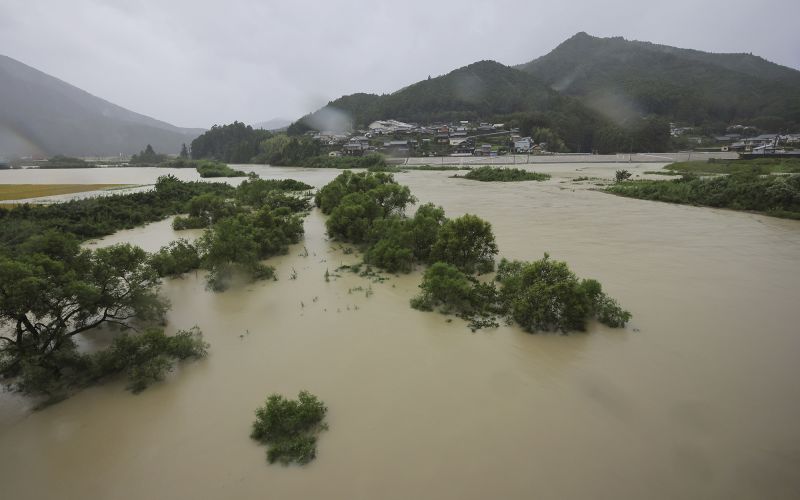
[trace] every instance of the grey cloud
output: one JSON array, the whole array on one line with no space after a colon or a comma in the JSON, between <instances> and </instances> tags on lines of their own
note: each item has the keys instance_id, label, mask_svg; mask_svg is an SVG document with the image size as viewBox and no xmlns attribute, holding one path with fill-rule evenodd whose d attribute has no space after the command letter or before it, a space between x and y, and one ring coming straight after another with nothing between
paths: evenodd
<instances>
[{"instance_id":1,"label":"grey cloud","mask_svg":"<svg viewBox=\"0 0 800 500\"><path fill-rule=\"evenodd\" d=\"M580 30L598 36L618 36L716 52L750 52L791 67L800 68L800 35L793 24L800 16L800 4L790 0L757 2L758 12L752 12L753 3L738 0L701 2L681 0L654 3L630 0L552 2L472 1L430 1L380 2L372 1L284 2L250 0L194 1L5 0L0 7L0 52L120 105L181 126L206 126L238 120L252 123L280 116L294 119L343 94L361 91L387 93L431 75L438 75L480 59L493 59L506 64L518 64L542 55Z\"/></svg>"}]
</instances>

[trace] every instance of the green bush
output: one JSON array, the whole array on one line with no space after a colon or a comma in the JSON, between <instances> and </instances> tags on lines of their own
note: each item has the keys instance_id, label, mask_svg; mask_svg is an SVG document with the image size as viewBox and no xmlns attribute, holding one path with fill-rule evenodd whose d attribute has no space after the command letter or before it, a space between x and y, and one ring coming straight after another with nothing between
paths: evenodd
<instances>
[{"instance_id":1,"label":"green bush","mask_svg":"<svg viewBox=\"0 0 800 500\"><path fill-rule=\"evenodd\" d=\"M316 457L317 433L328 428L324 421L327 410L326 406L315 396L306 391L300 391L297 400L289 400L278 394L273 394L268 397L264 406L256 410L256 419L253 423L250 437L268 446L267 458L269 463L279 461L285 465L294 462L305 465Z\"/></svg>"},{"instance_id":2,"label":"green bush","mask_svg":"<svg viewBox=\"0 0 800 500\"><path fill-rule=\"evenodd\" d=\"M430 250L430 260L444 262L455 266L466 273L476 273L480 274L492 271L494 267L494 256L499 252L497 247L490 223L474 215L468 214L461 217L446 221L439 230L437 237Z\"/></svg>"},{"instance_id":3,"label":"green bush","mask_svg":"<svg viewBox=\"0 0 800 500\"><path fill-rule=\"evenodd\" d=\"M198 242L203 265L211 271L207 277L209 288L217 291L224 290L237 273L243 273L252 280L273 278L275 269L262 265L260 261L272 256L286 253L290 244L298 243L303 233L302 219L285 207L274 210L263 208L251 213L243 213L220 220L204 233Z\"/></svg>"},{"instance_id":4,"label":"green bush","mask_svg":"<svg viewBox=\"0 0 800 500\"><path fill-rule=\"evenodd\" d=\"M243 177L247 175L245 172L232 169L226 164L209 160L201 160L196 164L196 169L202 178L227 177Z\"/></svg>"},{"instance_id":5,"label":"green bush","mask_svg":"<svg viewBox=\"0 0 800 500\"><path fill-rule=\"evenodd\" d=\"M437 309L446 314L454 314L468 321L473 331L483 327L497 327L496 316L503 313L498 307L497 291L492 283L482 283L473 277L467 275L454 266L440 262L436 262L429 267L424 274L420 288L422 293L411 299L411 307L419 310L428 311Z\"/></svg>"},{"instance_id":6,"label":"green bush","mask_svg":"<svg viewBox=\"0 0 800 500\"><path fill-rule=\"evenodd\" d=\"M546 253L543 259L532 262L509 261L502 259L499 265L496 280L501 284L500 299L502 310L527 332L546 331L585 331L587 319L594 318L612 327L621 327L630 319L631 315L603 293L600 283L594 280L579 280L564 262L550 260Z\"/></svg>"},{"instance_id":7,"label":"green bush","mask_svg":"<svg viewBox=\"0 0 800 500\"><path fill-rule=\"evenodd\" d=\"M192 243L184 239L179 239L163 247L157 252L150 255L149 260L150 264L161 277L172 276L177 276L200 267L201 261L197 247Z\"/></svg>"},{"instance_id":8,"label":"green bush","mask_svg":"<svg viewBox=\"0 0 800 500\"><path fill-rule=\"evenodd\" d=\"M384 173L373 173L369 172L355 173L348 171L343 172L317 192L314 199L316 206L320 208L324 214L330 214L334 208L338 206L344 196L354 193L361 193L366 192L385 184L397 184L392 175Z\"/></svg>"}]
</instances>

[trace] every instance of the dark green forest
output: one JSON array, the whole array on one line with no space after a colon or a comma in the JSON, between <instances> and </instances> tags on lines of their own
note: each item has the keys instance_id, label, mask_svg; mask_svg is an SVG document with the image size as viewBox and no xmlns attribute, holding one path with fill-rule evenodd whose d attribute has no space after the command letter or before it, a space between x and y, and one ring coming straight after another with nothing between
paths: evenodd
<instances>
[{"instance_id":1,"label":"dark green forest","mask_svg":"<svg viewBox=\"0 0 800 500\"><path fill-rule=\"evenodd\" d=\"M560 91L564 95L578 98L591 107L624 120L631 113L637 116L655 116L693 126L703 126L721 132L729 125L737 123L751 125L770 132L791 131L800 128L800 72L749 54L715 54L624 39L620 37L600 38L578 33L544 56L517 67Z\"/></svg>"}]
</instances>

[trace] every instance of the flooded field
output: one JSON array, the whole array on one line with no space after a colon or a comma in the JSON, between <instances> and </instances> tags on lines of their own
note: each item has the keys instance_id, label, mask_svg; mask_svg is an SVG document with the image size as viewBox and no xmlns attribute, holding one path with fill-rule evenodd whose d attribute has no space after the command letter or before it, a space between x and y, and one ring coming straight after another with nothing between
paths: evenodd
<instances>
[{"instance_id":1,"label":"flooded field","mask_svg":"<svg viewBox=\"0 0 800 500\"><path fill-rule=\"evenodd\" d=\"M360 259L324 237L324 217L316 210L305 220L306 237L286 255L272 260L280 281L258 283L216 294L205 291L202 272L164 283L162 290L172 303L167 331L199 325L211 347L207 360L183 364L168 380L134 396L124 390L122 381L92 388L43 411L30 412L24 398L0 395L0 480L4 499L214 499L229 498L648 499L792 499L800 497L800 399L797 395L800 343L797 310L800 297L800 222L738 212L658 203L612 196L592 190L593 182L571 182L578 176L612 178L618 164L548 164L534 169L554 175L548 182L485 183L447 177L453 172L415 171L395 175L421 201L442 204L450 217L472 212L492 222L502 257L532 260L548 251L554 259L566 260L580 277L595 278L635 316L624 330L593 324L585 335L531 335L507 326L471 333L462 320L412 310L407 303L416 292L421 274L394 276L380 283L345 272L326 283L324 273ZM317 459L306 467L268 466L264 449L248 438L254 411L272 391L291 396L306 388L328 404L330 430L320 436ZM194 170L136 169L89 169L74 171L0 172L0 183L151 183L168 171L186 180L198 177ZM174 232L167 220L114 235L94 245L129 241L150 250L193 232ZM320 187L339 171L243 166L267 178L292 177ZM661 165L634 163L623 167L641 176Z\"/></svg>"}]
</instances>

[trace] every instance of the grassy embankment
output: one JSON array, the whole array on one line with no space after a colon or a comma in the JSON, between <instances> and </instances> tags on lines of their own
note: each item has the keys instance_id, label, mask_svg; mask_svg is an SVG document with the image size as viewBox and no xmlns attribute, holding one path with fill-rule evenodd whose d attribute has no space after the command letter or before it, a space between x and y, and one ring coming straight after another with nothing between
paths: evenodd
<instances>
[{"instance_id":1,"label":"grassy embankment","mask_svg":"<svg viewBox=\"0 0 800 500\"><path fill-rule=\"evenodd\" d=\"M82 192L102 190L107 190L131 187L131 184L2 184L0 187L0 201L16 200Z\"/></svg>"},{"instance_id":2,"label":"grassy embankment","mask_svg":"<svg viewBox=\"0 0 800 500\"><path fill-rule=\"evenodd\" d=\"M707 161L675 162L664 167L664 171L680 174L712 175L719 174L751 173L765 175L765 174L800 173L800 160L794 159L764 158L766 159L742 160L737 159L727 160L714 159Z\"/></svg>"},{"instance_id":3,"label":"grassy embankment","mask_svg":"<svg viewBox=\"0 0 800 500\"><path fill-rule=\"evenodd\" d=\"M621 182L607 188L607 192L623 196L641 199L756 212L777 217L800 219L800 174L800 160L779 159L748 160L738 160L707 162L681 162L666 166L665 170L683 174L681 178L670 180L638 180ZM713 177L700 177L708 174Z\"/></svg>"}]
</instances>

